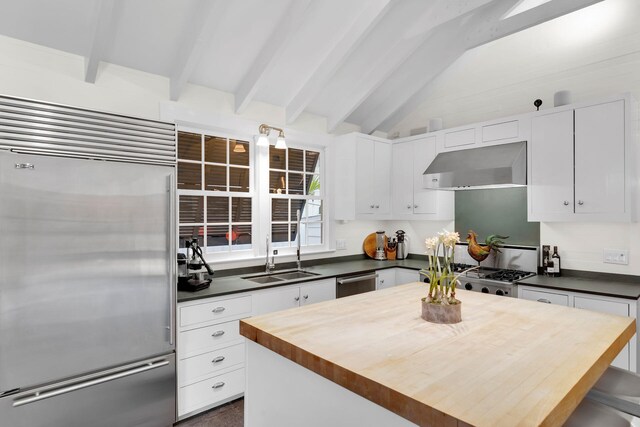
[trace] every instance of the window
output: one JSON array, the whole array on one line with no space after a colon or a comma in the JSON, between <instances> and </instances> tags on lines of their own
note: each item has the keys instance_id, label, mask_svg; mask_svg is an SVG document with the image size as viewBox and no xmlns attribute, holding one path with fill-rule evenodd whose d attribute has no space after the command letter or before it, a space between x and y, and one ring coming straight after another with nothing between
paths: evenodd
<instances>
[{"instance_id":1,"label":"window","mask_svg":"<svg viewBox=\"0 0 640 427\"><path fill-rule=\"evenodd\" d=\"M222 137L190 132L178 132L178 141L177 190L179 209L179 239L180 247L184 247L185 240L197 239L200 246L206 248L206 252L222 252L249 251L253 250L252 227L252 212L253 200L251 146L249 142Z\"/></svg>"},{"instance_id":2,"label":"window","mask_svg":"<svg viewBox=\"0 0 640 427\"><path fill-rule=\"evenodd\" d=\"M321 190L320 161L320 151L293 148L279 149L269 146L269 190L271 206L270 229L272 242L274 247L286 247L295 246L297 236L300 231L300 242L302 246L323 245L323 237L324 220L323 211L323 199ZM297 230L297 211L300 211L301 229Z\"/></svg>"}]
</instances>

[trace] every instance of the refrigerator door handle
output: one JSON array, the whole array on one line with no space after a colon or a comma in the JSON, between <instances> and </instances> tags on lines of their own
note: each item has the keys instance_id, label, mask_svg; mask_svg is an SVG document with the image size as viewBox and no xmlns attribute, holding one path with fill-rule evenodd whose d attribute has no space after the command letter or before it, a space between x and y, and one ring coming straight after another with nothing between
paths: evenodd
<instances>
[{"instance_id":1,"label":"refrigerator door handle","mask_svg":"<svg viewBox=\"0 0 640 427\"><path fill-rule=\"evenodd\" d=\"M176 185L174 173L171 173L168 178L168 236L168 255L170 299L169 332L169 344L174 346L174 325L176 318L176 262L177 247L176 240L176 225L177 221L176 214Z\"/></svg>"},{"instance_id":2,"label":"refrigerator door handle","mask_svg":"<svg viewBox=\"0 0 640 427\"><path fill-rule=\"evenodd\" d=\"M15 400L12 405L14 407L18 407L32 403L49 398L69 393L125 377L135 375L147 371L159 368L167 365L171 362L167 360L157 361L159 362L147 363L141 366L101 377L63 387L42 392L37 392L27 397Z\"/></svg>"}]
</instances>

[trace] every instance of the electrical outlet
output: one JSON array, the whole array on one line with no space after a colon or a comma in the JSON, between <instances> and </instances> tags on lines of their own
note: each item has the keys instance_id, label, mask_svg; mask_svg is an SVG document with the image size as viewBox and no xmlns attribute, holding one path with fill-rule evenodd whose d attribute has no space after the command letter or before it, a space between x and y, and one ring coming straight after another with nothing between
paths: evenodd
<instances>
[{"instance_id":1,"label":"electrical outlet","mask_svg":"<svg viewBox=\"0 0 640 427\"><path fill-rule=\"evenodd\" d=\"M336 249L339 250L346 250L346 240L344 239L337 239L336 242Z\"/></svg>"},{"instance_id":2,"label":"electrical outlet","mask_svg":"<svg viewBox=\"0 0 640 427\"><path fill-rule=\"evenodd\" d=\"M604 249L603 260L604 263L627 265L629 264L629 250L613 249Z\"/></svg>"}]
</instances>

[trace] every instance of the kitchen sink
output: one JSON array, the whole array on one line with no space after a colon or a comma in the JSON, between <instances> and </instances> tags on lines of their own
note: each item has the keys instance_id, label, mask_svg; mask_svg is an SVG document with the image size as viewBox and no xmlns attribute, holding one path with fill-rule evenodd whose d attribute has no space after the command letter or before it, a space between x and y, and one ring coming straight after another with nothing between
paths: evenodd
<instances>
[{"instance_id":1,"label":"kitchen sink","mask_svg":"<svg viewBox=\"0 0 640 427\"><path fill-rule=\"evenodd\" d=\"M306 278L316 276L320 273L315 273L304 271L290 271L288 272L272 273L268 274L253 276L248 276L242 278L256 283L263 284Z\"/></svg>"},{"instance_id":2,"label":"kitchen sink","mask_svg":"<svg viewBox=\"0 0 640 427\"><path fill-rule=\"evenodd\" d=\"M314 273L303 271L293 271L295 272L283 273L278 273L271 276L276 277L285 280L289 280L305 278L315 276L319 274L320 273Z\"/></svg>"},{"instance_id":3,"label":"kitchen sink","mask_svg":"<svg viewBox=\"0 0 640 427\"><path fill-rule=\"evenodd\" d=\"M277 282L281 282L285 279L282 279L268 275L264 275L266 276L248 277L243 277L243 279L251 281L257 283L261 284L265 284Z\"/></svg>"}]
</instances>

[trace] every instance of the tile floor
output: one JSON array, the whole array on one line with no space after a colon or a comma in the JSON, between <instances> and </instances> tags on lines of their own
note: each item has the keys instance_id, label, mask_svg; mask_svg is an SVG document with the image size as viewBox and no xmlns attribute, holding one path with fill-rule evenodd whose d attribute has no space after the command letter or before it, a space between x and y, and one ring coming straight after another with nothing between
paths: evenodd
<instances>
[{"instance_id":1,"label":"tile floor","mask_svg":"<svg viewBox=\"0 0 640 427\"><path fill-rule=\"evenodd\" d=\"M240 398L224 405L177 423L176 422L175 427L243 427L244 423L244 399Z\"/></svg>"}]
</instances>

